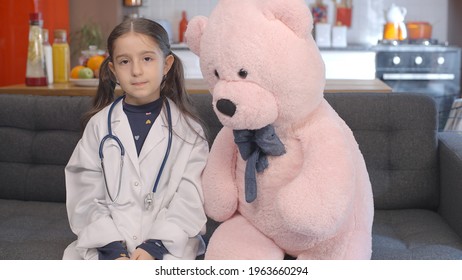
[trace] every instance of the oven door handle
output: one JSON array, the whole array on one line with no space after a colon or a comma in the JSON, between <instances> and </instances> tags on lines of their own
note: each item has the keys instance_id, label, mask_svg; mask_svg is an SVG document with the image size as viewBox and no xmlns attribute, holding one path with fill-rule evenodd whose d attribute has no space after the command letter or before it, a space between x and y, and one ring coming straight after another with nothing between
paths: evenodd
<instances>
[{"instance_id":1,"label":"oven door handle","mask_svg":"<svg viewBox=\"0 0 462 280\"><path fill-rule=\"evenodd\" d=\"M448 74L440 73L442 74L432 73L384 73L383 76L383 80L404 80L411 81L438 80L454 80L456 75L452 74Z\"/></svg>"}]
</instances>

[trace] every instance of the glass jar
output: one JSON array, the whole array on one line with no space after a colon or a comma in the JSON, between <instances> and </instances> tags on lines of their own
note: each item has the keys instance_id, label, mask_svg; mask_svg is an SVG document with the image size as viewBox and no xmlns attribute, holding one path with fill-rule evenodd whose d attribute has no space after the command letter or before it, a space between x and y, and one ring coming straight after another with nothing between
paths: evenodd
<instances>
[{"instance_id":1,"label":"glass jar","mask_svg":"<svg viewBox=\"0 0 462 280\"><path fill-rule=\"evenodd\" d=\"M87 64L88 59L93 56L98 55L105 56L106 54L106 52L104 50L98 49L98 47L94 45L90 45L87 50L82 50L79 59L79 65L81 65L86 66Z\"/></svg>"}]
</instances>

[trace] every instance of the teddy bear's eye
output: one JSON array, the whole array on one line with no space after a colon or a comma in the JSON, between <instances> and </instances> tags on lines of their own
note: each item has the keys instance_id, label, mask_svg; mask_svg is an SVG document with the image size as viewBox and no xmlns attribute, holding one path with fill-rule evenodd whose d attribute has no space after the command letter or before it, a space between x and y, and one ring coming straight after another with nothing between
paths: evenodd
<instances>
[{"instance_id":1,"label":"teddy bear's eye","mask_svg":"<svg viewBox=\"0 0 462 280\"><path fill-rule=\"evenodd\" d=\"M217 78L220 78L219 74L217 70L215 70L214 73Z\"/></svg>"},{"instance_id":2,"label":"teddy bear's eye","mask_svg":"<svg viewBox=\"0 0 462 280\"><path fill-rule=\"evenodd\" d=\"M248 73L245 69L240 69L238 73L239 76L244 79L247 77Z\"/></svg>"}]
</instances>

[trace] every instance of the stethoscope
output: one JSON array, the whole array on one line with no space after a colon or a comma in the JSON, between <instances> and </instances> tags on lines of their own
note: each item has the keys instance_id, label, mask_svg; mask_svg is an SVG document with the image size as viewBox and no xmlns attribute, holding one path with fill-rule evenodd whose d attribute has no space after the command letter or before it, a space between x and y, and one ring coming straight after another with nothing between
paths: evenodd
<instances>
[{"instance_id":1,"label":"stethoscope","mask_svg":"<svg viewBox=\"0 0 462 280\"><path fill-rule=\"evenodd\" d=\"M120 194L122 178L122 172L124 161L125 149L122 143L118 137L112 133L111 122L111 118L112 112L118 102L120 102L125 96L123 95L116 99L111 106L108 113L108 134L104 136L100 143L99 150L99 156L101 161L101 165L104 179L105 188L111 202L109 203L105 203L98 201L100 203L108 206L111 205L116 205ZM104 156L103 151L104 145L109 138L115 141L119 147L121 156L119 174L118 187L117 192L115 197L112 196L108 186L104 163ZM153 196L157 189L161 176L169 155L172 143L172 138L173 133L172 124L172 120L170 106L167 99L165 103L167 109L168 127L169 132L168 135L168 143L166 151L161 165L154 184L152 192L146 195L144 202L146 210L150 209L153 203Z\"/></svg>"}]
</instances>

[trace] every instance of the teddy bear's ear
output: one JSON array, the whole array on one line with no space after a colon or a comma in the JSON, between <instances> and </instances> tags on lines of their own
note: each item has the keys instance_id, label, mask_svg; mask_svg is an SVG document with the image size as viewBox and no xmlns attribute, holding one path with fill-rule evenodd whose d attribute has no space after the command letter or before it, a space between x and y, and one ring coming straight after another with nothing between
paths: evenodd
<instances>
[{"instance_id":1,"label":"teddy bear's ear","mask_svg":"<svg viewBox=\"0 0 462 280\"><path fill-rule=\"evenodd\" d=\"M300 37L303 38L307 37L311 33L313 26L313 21L311 13L309 9L304 0L265 0L263 4L263 12L265 16L269 19L276 19L281 21Z\"/></svg>"},{"instance_id":2,"label":"teddy bear's ear","mask_svg":"<svg viewBox=\"0 0 462 280\"><path fill-rule=\"evenodd\" d=\"M199 56L200 50L200 43L203 32L207 24L208 20L206 17L202 16L196 16L189 21L185 34L185 36L186 42L193 53L194 53Z\"/></svg>"}]
</instances>

